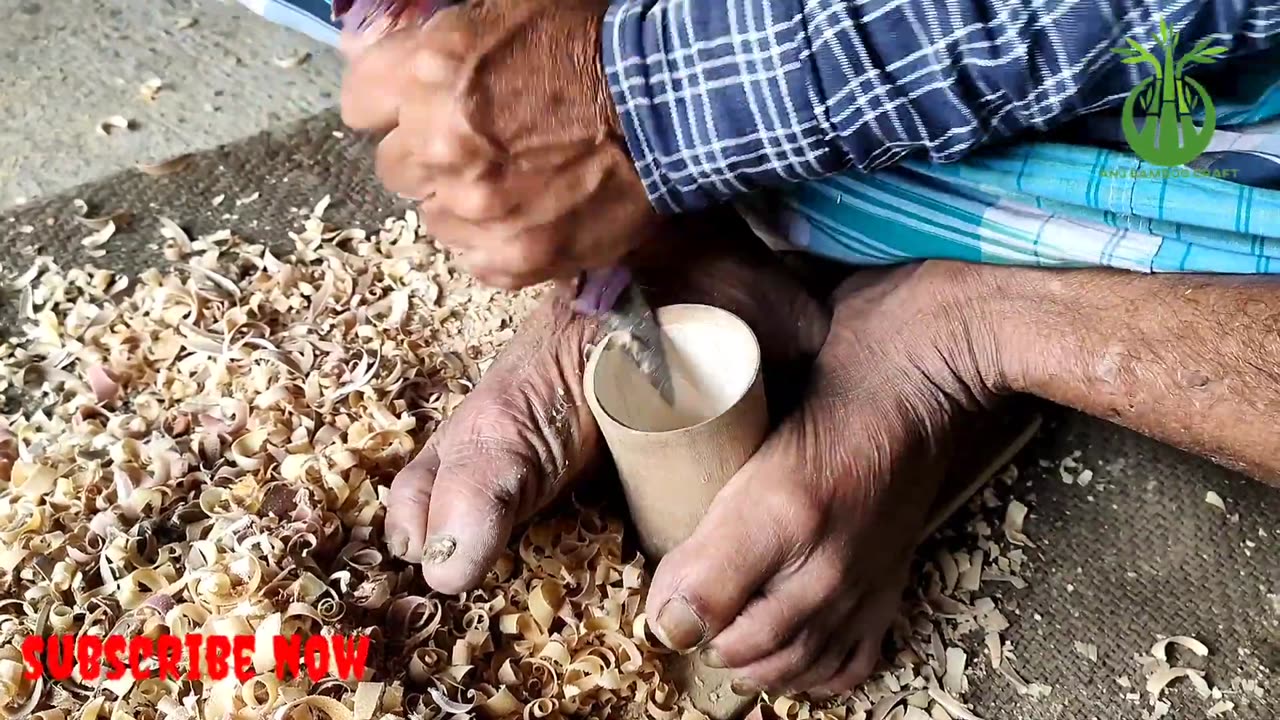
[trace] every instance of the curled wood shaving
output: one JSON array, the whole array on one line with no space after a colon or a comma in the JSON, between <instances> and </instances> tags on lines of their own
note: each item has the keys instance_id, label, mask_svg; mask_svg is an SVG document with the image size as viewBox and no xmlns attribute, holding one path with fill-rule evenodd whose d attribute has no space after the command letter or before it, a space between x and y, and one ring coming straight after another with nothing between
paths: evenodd
<instances>
[{"instance_id":1,"label":"curled wood shaving","mask_svg":"<svg viewBox=\"0 0 1280 720\"><path fill-rule=\"evenodd\" d=\"M99 247L107 243L116 231L116 223L112 220L108 220L105 225L98 231L81 240L81 244L89 248L94 248Z\"/></svg>"},{"instance_id":2,"label":"curled wood shaving","mask_svg":"<svg viewBox=\"0 0 1280 720\"><path fill-rule=\"evenodd\" d=\"M104 119L98 123L96 130L101 135L108 136L119 130L132 130L133 124L131 120L121 115L115 115Z\"/></svg>"},{"instance_id":3,"label":"curled wood shaving","mask_svg":"<svg viewBox=\"0 0 1280 720\"><path fill-rule=\"evenodd\" d=\"M929 696L939 704L946 712L950 717L962 720L983 720L967 708L954 697L944 690L935 686L930 686L929 691Z\"/></svg>"},{"instance_id":4,"label":"curled wood shaving","mask_svg":"<svg viewBox=\"0 0 1280 720\"><path fill-rule=\"evenodd\" d=\"M163 82L160 78L156 77L148 80L139 86L139 91L144 100L151 102L155 100L163 86Z\"/></svg>"},{"instance_id":5,"label":"curled wood shaving","mask_svg":"<svg viewBox=\"0 0 1280 720\"><path fill-rule=\"evenodd\" d=\"M1186 648L1199 657L1207 657L1210 649L1203 643L1193 637L1185 636L1173 636L1161 639L1154 644L1150 651L1150 656L1162 663L1169 663L1167 655L1169 645L1174 644Z\"/></svg>"},{"instance_id":6,"label":"curled wood shaving","mask_svg":"<svg viewBox=\"0 0 1280 720\"><path fill-rule=\"evenodd\" d=\"M278 56L273 59L274 64L282 68L288 69L300 66L308 61L310 57L310 51L302 50L290 55L282 56Z\"/></svg>"},{"instance_id":7,"label":"curled wood shaving","mask_svg":"<svg viewBox=\"0 0 1280 720\"><path fill-rule=\"evenodd\" d=\"M1029 683L1022 679L1020 675L1007 662L1003 662L997 671L1013 684L1016 692L1020 695L1032 697L1044 697L1051 693L1052 687L1037 683Z\"/></svg>"},{"instance_id":8,"label":"curled wood shaving","mask_svg":"<svg viewBox=\"0 0 1280 720\"><path fill-rule=\"evenodd\" d=\"M183 154L158 163L138 163L134 166L140 171L151 176L165 176L181 172L187 169L191 164L194 157L190 154Z\"/></svg>"},{"instance_id":9,"label":"curled wood shaving","mask_svg":"<svg viewBox=\"0 0 1280 720\"><path fill-rule=\"evenodd\" d=\"M102 231L110 224L114 223L117 227L125 225L132 219L131 213L124 211L117 211L101 216L89 216L89 205L81 199L74 199L73 204L74 213L73 218L77 223L95 231Z\"/></svg>"},{"instance_id":10,"label":"curled wood shaving","mask_svg":"<svg viewBox=\"0 0 1280 720\"><path fill-rule=\"evenodd\" d=\"M1026 546L1034 546L1023 532L1023 527L1028 510L1027 506L1017 500L1013 500L1008 504L1002 528L1007 539L1014 544Z\"/></svg>"},{"instance_id":11,"label":"curled wood shaving","mask_svg":"<svg viewBox=\"0 0 1280 720\"><path fill-rule=\"evenodd\" d=\"M1153 701L1158 700L1161 693L1168 684L1174 680L1181 677L1196 678L1203 685L1203 671L1196 670L1183 667L1166 667L1158 670L1147 679L1146 689Z\"/></svg>"}]
</instances>

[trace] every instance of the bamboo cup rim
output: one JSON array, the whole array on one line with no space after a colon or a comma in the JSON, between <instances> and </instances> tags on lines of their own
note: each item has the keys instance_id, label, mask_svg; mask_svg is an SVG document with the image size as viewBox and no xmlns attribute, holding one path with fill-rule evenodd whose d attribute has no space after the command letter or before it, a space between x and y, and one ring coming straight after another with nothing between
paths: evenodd
<instances>
[{"instance_id":1,"label":"bamboo cup rim","mask_svg":"<svg viewBox=\"0 0 1280 720\"><path fill-rule=\"evenodd\" d=\"M607 422L621 432L645 436L666 436L690 432L716 420L737 406L751 390L761 372L761 352L757 338L745 321L729 311L710 305L688 303L663 306L655 309L664 337L664 344L676 387L675 406L681 408L681 390L688 392L695 376L705 378L718 373L708 369L707 363L718 363L728 372L736 372L731 391L722 392L713 411L694 413L703 416L699 420L667 429L638 428L620 418L618 413L607 407L610 395L631 393L648 395L660 404L657 393L641 377L637 369L633 377L622 379L630 386L624 390L611 389L601 392L606 387L600 374L611 365L601 361L610 353L622 354L615 337L621 333L612 333L591 349L584 375L584 394L598 421ZM685 333L699 326L732 343L733 347L719 347L713 358L705 352L694 358L686 342ZM705 351L710 349L704 341L695 349ZM615 362L628 363L619 357Z\"/></svg>"}]
</instances>

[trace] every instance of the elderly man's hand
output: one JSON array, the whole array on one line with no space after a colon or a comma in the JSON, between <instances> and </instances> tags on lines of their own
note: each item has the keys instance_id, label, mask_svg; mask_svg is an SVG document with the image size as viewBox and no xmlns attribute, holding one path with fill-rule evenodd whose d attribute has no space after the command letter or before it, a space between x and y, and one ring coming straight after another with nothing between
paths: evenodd
<instances>
[{"instance_id":1,"label":"elderly man's hand","mask_svg":"<svg viewBox=\"0 0 1280 720\"><path fill-rule=\"evenodd\" d=\"M603 71L600 35L606 0L490 0L443 9L424 25L403 28L366 47L348 43L349 67L342 90L342 116L351 128L384 133L376 155L378 175L390 191L421 201L424 223L445 244L461 252L462 265L486 284L512 288L575 275L580 270L611 265L650 236L657 219L623 144Z\"/></svg>"},{"instance_id":2,"label":"elderly man's hand","mask_svg":"<svg viewBox=\"0 0 1280 720\"><path fill-rule=\"evenodd\" d=\"M816 364L808 398L722 491L692 537L666 557L658 568L646 606L664 642L678 650L703 646L707 664L738 670L735 691L748 695L758 688L837 693L852 689L874 670L884 634L897 611L909 561L944 472L956 418L994 398L986 334L965 306L967 275L962 265L927 263L894 270L858 272L837 292L830 333Z\"/></svg>"},{"instance_id":3,"label":"elderly man's hand","mask_svg":"<svg viewBox=\"0 0 1280 720\"><path fill-rule=\"evenodd\" d=\"M514 526L547 504L600 460L603 443L583 395L584 349L597 339L595 320L572 313L563 294L550 297L525 324L466 400L435 435L418 457L397 476L390 491L386 521L387 544L395 555L421 564L427 582L440 591L455 593L479 584L506 543ZM829 317L824 305L809 294L772 254L744 234L740 223L716 217L681 219L677 233L664 236L661 243L687 247L689 238L700 239L689 263L661 272L652 272L644 257L637 257L636 272L655 303L704 302L725 308L743 317L760 338L769 402L781 408L798 397L796 381L802 381L826 337Z\"/></svg>"}]
</instances>

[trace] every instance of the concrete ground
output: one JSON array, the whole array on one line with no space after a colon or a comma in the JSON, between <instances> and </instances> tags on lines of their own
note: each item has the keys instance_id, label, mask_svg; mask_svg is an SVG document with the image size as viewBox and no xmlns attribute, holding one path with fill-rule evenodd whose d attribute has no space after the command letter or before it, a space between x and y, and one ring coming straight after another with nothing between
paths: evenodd
<instances>
[{"instance_id":1,"label":"concrete ground","mask_svg":"<svg viewBox=\"0 0 1280 720\"><path fill-rule=\"evenodd\" d=\"M60 191L142 162L153 162L186 152L205 149L255 133L271 125L300 118L336 104L342 63L334 52L302 35L266 22L232 0L7 0L0 32L0 208ZM95 131L99 121L118 114L134 122L134 130L104 136ZM155 101L144 100L139 87L154 77L164 83ZM274 62L304 51L311 53L306 63L289 70ZM195 24L183 29L183 18L195 19Z\"/></svg>"}]
</instances>

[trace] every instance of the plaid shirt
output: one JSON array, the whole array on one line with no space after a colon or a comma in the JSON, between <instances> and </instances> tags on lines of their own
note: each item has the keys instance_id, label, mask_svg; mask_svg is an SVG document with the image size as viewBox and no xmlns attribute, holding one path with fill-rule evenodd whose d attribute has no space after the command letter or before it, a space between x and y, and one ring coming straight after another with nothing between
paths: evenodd
<instances>
[{"instance_id":1,"label":"plaid shirt","mask_svg":"<svg viewBox=\"0 0 1280 720\"><path fill-rule=\"evenodd\" d=\"M782 186L851 169L868 170L889 165L910 155L938 162L954 161L990 140L1051 128L1079 114L1117 105L1147 72L1109 52L1130 37L1151 48L1161 15L1182 35L1181 49L1210 34L1236 54L1267 48L1280 33L1280 3L1275 0L798 0L620 0L607 13L603 50L607 74L632 156L654 206L662 212L693 210L761 188ZM327 42L337 41L325 0L240 0L261 14Z\"/></svg>"},{"instance_id":2,"label":"plaid shirt","mask_svg":"<svg viewBox=\"0 0 1280 720\"><path fill-rule=\"evenodd\" d=\"M1280 2L1258 0L738 0L626 0L609 11L603 48L609 80L635 164L656 207L665 212L691 210L753 190L816 178L852 168L868 170L889 165L909 155L938 162L955 161L986 141L1053 127L1079 114L1117 105L1149 70L1126 64L1112 51L1130 36L1148 48L1155 44L1160 14L1180 33L1182 51L1209 34L1236 54L1268 47L1280 33Z\"/></svg>"}]
</instances>

